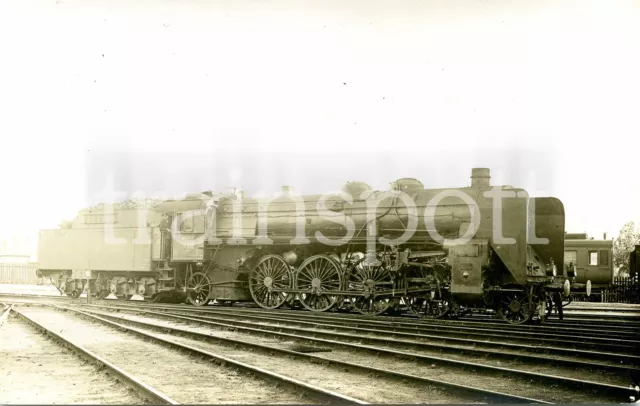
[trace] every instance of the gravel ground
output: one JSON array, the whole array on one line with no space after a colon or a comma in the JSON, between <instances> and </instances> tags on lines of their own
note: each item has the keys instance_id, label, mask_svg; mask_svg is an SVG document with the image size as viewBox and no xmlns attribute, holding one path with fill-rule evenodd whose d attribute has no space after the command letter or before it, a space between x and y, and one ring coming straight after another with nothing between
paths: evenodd
<instances>
[{"instance_id":1,"label":"gravel ground","mask_svg":"<svg viewBox=\"0 0 640 406\"><path fill-rule=\"evenodd\" d=\"M69 350L63 348L15 316L10 316L0 329L0 404L141 404L145 402L135 393L103 372L99 372L95 366L89 364Z\"/></svg>"},{"instance_id":2,"label":"gravel ground","mask_svg":"<svg viewBox=\"0 0 640 406\"><path fill-rule=\"evenodd\" d=\"M476 400L459 396L451 391L424 384L416 384L397 380L379 379L374 380L372 374L354 373L343 367L333 367L291 357L284 357L275 353L271 355L243 349L236 349L212 343L206 343L192 339L164 334L165 338L213 351L249 364L264 368L320 386L326 389L342 393L372 403L394 403L447 404L476 403ZM477 399L482 403L486 399Z\"/></svg>"},{"instance_id":3,"label":"gravel ground","mask_svg":"<svg viewBox=\"0 0 640 406\"><path fill-rule=\"evenodd\" d=\"M249 404L282 403L311 403L313 400L280 388L274 388L272 384L236 371L232 368L223 367L201 359L183 354L159 344L154 343L101 324L88 321L72 314L39 307L20 307L23 313L66 338L105 358L160 391L181 403L232 404L236 403Z\"/></svg>"}]
</instances>

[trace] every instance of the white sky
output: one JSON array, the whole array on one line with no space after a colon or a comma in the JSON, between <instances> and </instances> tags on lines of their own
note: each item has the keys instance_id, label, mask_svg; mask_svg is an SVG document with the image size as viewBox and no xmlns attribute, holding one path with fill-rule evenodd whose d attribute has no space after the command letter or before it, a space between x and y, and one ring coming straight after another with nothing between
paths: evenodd
<instances>
[{"instance_id":1,"label":"white sky","mask_svg":"<svg viewBox=\"0 0 640 406\"><path fill-rule=\"evenodd\" d=\"M348 180L361 180L381 189L399 177L416 177L429 187L455 187L468 185L471 166L491 167L494 183L525 187L533 196L553 195L564 201L569 231L585 231L599 238L605 230L613 237L627 220L640 221L640 87L640 2L636 1L477 1L342 1L152 0L133 2L122 0L0 0L0 179L2 187L0 239L23 239L22 243L34 248L38 228L54 227L82 207L96 202L110 172L126 193L181 193L243 185L250 192L272 192L285 183L307 193L335 190Z\"/></svg>"}]
</instances>

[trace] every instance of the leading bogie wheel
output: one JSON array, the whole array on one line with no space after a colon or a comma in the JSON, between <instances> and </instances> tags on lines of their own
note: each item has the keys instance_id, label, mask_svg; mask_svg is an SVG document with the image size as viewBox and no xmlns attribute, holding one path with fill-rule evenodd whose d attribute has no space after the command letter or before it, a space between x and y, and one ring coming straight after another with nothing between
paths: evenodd
<instances>
[{"instance_id":1,"label":"leading bogie wheel","mask_svg":"<svg viewBox=\"0 0 640 406\"><path fill-rule=\"evenodd\" d=\"M326 291L335 291L340 290L343 284L342 272L339 263L334 259L326 255L315 255L308 258L301 264L296 273L295 284L296 289L305 291L299 295L300 303L306 308L313 311L320 312L326 311L332 308L337 302L339 296L327 294Z\"/></svg>"},{"instance_id":2,"label":"leading bogie wheel","mask_svg":"<svg viewBox=\"0 0 640 406\"><path fill-rule=\"evenodd\" d=\"M292 273L289 264L280 256L271 254L263 257L252 270L249 276L249 286L250 292L256 304L267 309L275 309L281 307L286 301L289 295L286 291L292 288L293 282ZM278 291L273 290L278 289Z\"/></svg>"},{"instance_id":3,"label":"leading bogie wheel","mask_svg":"<svg viewBox=\"0 0 640 406\"><path fill-rule=\"evenodd\" d=\"M211 289L210 284L210 280L208 276L204 273L199 272L191 275L187 283L188 292L187 297L188 301L193 305L198 306L202 306L207 305L211 301L208 297Z\"/></svg>"}]
</instances>

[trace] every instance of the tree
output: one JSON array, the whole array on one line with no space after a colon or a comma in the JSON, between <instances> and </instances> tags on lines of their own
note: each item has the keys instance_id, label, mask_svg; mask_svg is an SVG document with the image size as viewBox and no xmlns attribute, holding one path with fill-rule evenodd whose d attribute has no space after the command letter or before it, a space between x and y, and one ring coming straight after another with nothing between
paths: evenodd
<instances>
[{"instance_id":1,"label":"tree","mask_svg":"<svg viewBox=\"0 0 640 406\"><path fill-rule=\"evenodd\" d=\"M634 250L635 245L640 244L640 233L635 231L634 221L630 221L623 226L618 236L613 243L613 259L614 269L617 269L617 274L620 276L629 276L629 253Z\"/></svg>"}]
</instances>

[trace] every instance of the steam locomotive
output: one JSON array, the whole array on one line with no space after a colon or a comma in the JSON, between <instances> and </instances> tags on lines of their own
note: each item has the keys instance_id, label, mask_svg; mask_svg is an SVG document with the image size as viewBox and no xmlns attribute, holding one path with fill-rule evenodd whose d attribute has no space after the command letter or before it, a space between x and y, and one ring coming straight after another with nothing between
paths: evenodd
<instances>
[{"instance_id":1,"label":"steam locomotive","mask_svg":"<svg viewBox=\"0 0 640 406\"><path fill-rule=\"evenodd\" d=\"M285 187L279 196L268 199L245 198L242 194L215 195L209 192L174 201L166 201L149 210L117 211L108 208L100 212L84 213L66 230L44 230L40 232L39 252L40 274L54 278L61 290L73 295L89 290L101 298L145 298L149 300L171 300L184 294L193 305L221 302L252 301L267 309L298 305L315 312L345 307L364 314L377 315L392 311L409 310L422 317L440 318L475 309L493 309L507 322L517 324L543 317L551 301L569 297L575 272L574 264L564 264L564 205L556 198L531 198L524 190L507 186L491 187L489 168L473 168L470 187L426 190L419 180L404 178L393 182L389 191L376 191L360 181L347 183L338 194L302 196Z\"/></svg>"}]
</instances>

